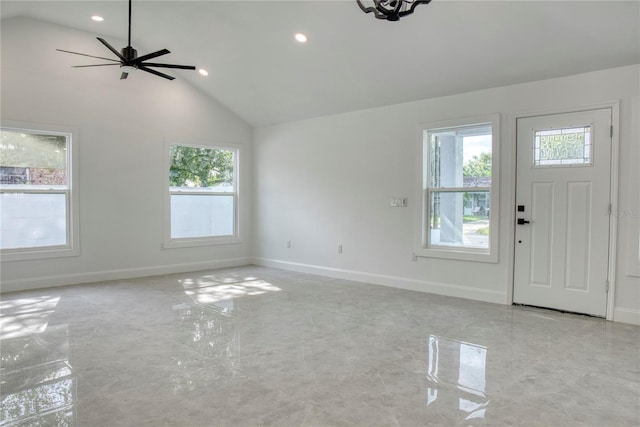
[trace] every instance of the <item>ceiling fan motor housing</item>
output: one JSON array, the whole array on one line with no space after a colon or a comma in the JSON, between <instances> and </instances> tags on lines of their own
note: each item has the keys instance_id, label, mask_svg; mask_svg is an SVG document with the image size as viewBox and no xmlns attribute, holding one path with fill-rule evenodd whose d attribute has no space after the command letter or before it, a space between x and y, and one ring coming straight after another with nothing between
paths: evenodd
<instances>
[{"instance_id":1,"label":"ceiling fan motor housing","mask_svg":"<svg viewBox=\"0 0 640 427\"><path fill-rule=\"evenodd\" d=\"M128 61L130 61L136 58L137 58L137 50L130 46L129 46L122 48L121 53L124 58Z\"/></svg>"}]
</instances>

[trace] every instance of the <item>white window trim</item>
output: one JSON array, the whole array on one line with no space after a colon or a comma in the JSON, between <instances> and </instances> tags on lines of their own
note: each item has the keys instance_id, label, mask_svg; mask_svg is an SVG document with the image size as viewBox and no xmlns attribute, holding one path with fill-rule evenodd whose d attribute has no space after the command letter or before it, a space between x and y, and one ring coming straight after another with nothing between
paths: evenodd
<instances>
[{"instance_id":1,"label":"white window trim","mask_svg":"<svg viewBox=\"0 0 640 427\"><path fill-rule=\"evenodd\" d=\"M422 200L416 208L417 210L416 239L414 252L417 256L423 257L493 263L497 263L499 259L499 204L500 159L499 155L500 145L500 113L486 115L424 123L419 124L419 134L420 154L418 158L419 163L418 168L421 178L416 200ZM489 249L453 246L427 246L429 229L426 219L429 208L428 192L429 173L425 165L429 164L429 157L428 142L424 142L424 132L428 130L435 130L456 127L469 126L491 122L492 132L492 177L490 190L490 212ZM475 186L466 190L476 190Z\"/></svg>"},{"instance_id":2,"label":"white window trim","mask_svg":"<svg viewBox=\"0 0 640 427\"><path fill-rule=\"evenodd\" d=\"M240 168L241 146L236 144L206 144L201 142L197 143L181 140L169 140L165 139L163 156L164 160L163 185L164 201L164 232L162 249L166 249L235 244L242 243L240 221L240 213L241 209L240 196ZM233 174L234 186L234 192L225 192L221 193L215 192L181 191L171 191L169 185L170 151L170 147L175 145L211 149L218 149L234 151L234 170ZM227 236L219 236L184 238L171 238L171 194L207 195L210 196L222 195L227 196L234 195L234 234Z\"/></svg>"},{"instance_id":3,"label":"white window trim","mask_svg":"<svg viewBox=\"0 0 640 427\"><path fill-rule=\"evenodd\" d=\"M76 256L80 256L79 229L79 204L78 200L79 188L78 142L79 129L56 125L48 125L16 121L2 120L0 124L1 129L58 135L63 134L68 136L67 166L68 184L67 189L46 191L46 193L53 193L66 194L66 221L67 245L24 248L6 249L0 251L2 262L21 261ZM27 193L44 193L40 189L22 189L16 192ZM10 188L2 191L13 192Z\"/></svg>"}]
</instances>

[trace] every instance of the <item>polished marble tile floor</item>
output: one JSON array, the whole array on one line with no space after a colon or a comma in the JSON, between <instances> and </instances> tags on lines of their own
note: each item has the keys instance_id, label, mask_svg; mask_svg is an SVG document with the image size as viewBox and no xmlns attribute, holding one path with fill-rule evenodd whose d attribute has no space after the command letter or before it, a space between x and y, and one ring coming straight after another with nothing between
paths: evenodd
<instances>
[{"instance_id":1,"label":"polished marble tile floor","mask_svg":"<svg viewBox=\"0 0 640 427\"><path fill-rule=\"evenodd\" d=\"M476 426L638 426L640 422L640 327L548 311L483 303L253 266L238 268L133 279L2 295L1 386L1 425L99 426Z\"/></svg>"}]
</instances>

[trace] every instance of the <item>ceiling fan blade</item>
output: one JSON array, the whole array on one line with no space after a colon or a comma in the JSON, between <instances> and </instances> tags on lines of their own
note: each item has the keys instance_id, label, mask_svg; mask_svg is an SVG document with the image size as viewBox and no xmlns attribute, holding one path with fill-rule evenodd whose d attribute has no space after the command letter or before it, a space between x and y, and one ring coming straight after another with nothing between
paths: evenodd
<instances>
[{"instance_id":1,"label":"ceiling fan blade","mask_svg":"<svg viewBox=\"0 0 640 427\"><path fill-rule=\"evenodd\" d=\"M166 74L162 73L152 69L147 68L144 66L138 66L138 69L164 78L170 80L174 80L175 78Z\"/></svg>"},{"instance_id":2,"label":"ceiling fan blade","mask_svg":"<svg viewBox=\"0 0 640 427\"><path fill-rule=\"evenodd\" d=\"M72 66L72 68L77 68L90 67L107 66L120 65L119 61L118 63L100 64L86 65Z\"/></svg>"},{"instance_id":3,"label":"ceiling fan blade","mask_svg":"<svg viewBox=\"0 0 640 427\"><path fill-rule=\"evenodd\" d=\"M170 53L170 51L166 49L163 49L158 51L141 56L132 60L131 63L134 64L139 64L144 61L160 56L165 55Z\"/></svg>"},{"instance_id":4,"label":"ceiling fan blade","mask_svg":"<svg viewBox=\"0 0 640 427\"><path fill-rule=\"evenodd\" d=\"M128 73L124 72L122 72L121 75L120 79L122 80L123 79L127 79L128 75Z\"/></svg>"},{"instance_id":5,"label":"ceiling fan blade","mask_svg":"<svg viewBox=\"0 0 640 427\"><path fill-rule=\"evenodd\" d=\"M94 58L106 60L111 61L118 63L120 63L120 61L110 58L108 58L97 56L90 55L76 52L68 51L69 50L55 49L58 51L72 54L84 56Z\"/></svg>"},{"instance_id":6,"label":"ceiling fan blade","mask_svg":"<svg viewBox=\"0 0 640 427\"><path fill-rule=\"evenodd\" d=\"M195 70L196 68L195 66L181 65L171 64L155 63L151 63L145 62L145 63L138 64L140 65L148 67L150 67L170 68L179 69Z\"/></svg>"},{"instance_id":7,"label":"ceiling fan blade","mask_svg":"<svg viewBox=\"0 0 640 427\"><path fill-rule=\"evenodd\" d=\"M103 39L99 37L96 38L104 45L122 61L126 61L126 59L122 56L123 55L119 52L114 48L107 42Z\"/></svg>"}]
</instances>

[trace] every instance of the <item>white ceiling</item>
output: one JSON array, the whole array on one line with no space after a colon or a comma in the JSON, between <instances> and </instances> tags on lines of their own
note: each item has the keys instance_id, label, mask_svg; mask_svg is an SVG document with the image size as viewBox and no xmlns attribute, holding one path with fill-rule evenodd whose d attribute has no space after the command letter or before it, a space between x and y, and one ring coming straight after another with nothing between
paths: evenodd
<instances>
[{"instance_id":1,"label":"white ceiling","mask_svg":"<svg viewBox=\"0 0 640 427\"><path fill-rule=\"evenodd\" d=\"M354 0L324 1L164 1L134 0L132 44L140 55L163 48L173 51L156 61L194 65L209 70L208 78L191 71L169 70L169 74L184 79L224 104L254 126L259 126L525 82L632 64L640 63L640 1L483 1L432 0L431 4L418 6L414 14L395 22L377 20L360 10ZM127 39L127 1L15 1L1 0L0 11L2 20L17 16L31 17L90 32L87 37L102 36L120 49L116 42ZM107 57L111 55L96 39L94 51L84 53ZM310 41L304 46L294 41L293 36L298 30L307 34ZM105 22L96 23L88 18L95 13L104 16ZM91 63L92 59L79 58L78 64ZM73 51L75 46L60 46Z\"/></svg>"}]
</instances>

